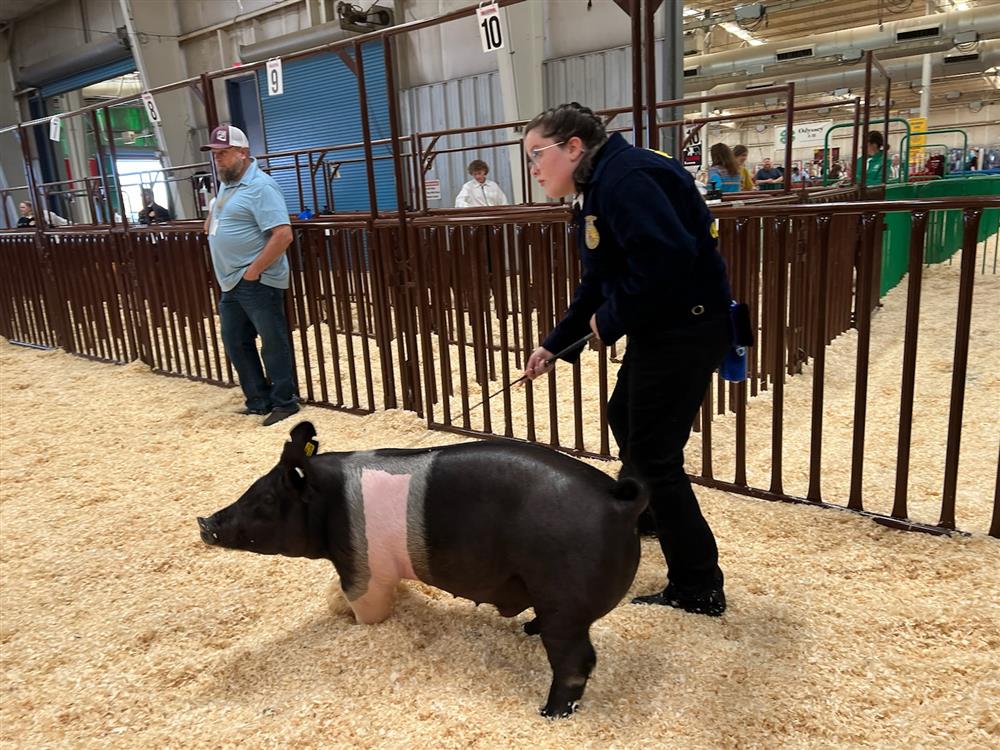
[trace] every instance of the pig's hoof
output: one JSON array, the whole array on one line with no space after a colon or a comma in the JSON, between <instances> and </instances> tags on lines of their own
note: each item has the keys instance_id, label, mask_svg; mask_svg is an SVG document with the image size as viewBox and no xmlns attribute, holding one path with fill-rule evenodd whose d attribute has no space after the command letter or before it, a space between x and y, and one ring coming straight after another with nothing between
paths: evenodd
<instances>
[{"instance_id":1,"label":"pig's hoof","mask_svg":"<svg viewBox=\"0 0 1000 750\"><path fill-rule=\"evenodd\" d=\"M529 621L523 624L523 631L528 635L538 635L540 632L540 628L539 619L536 617Z\"/></svg>"},{"instance_id":2,"label":"pig's hoof","mask_svg":"<svg viewBox=\"0 0 1000 750\"><path fill-rule=\"evenodd\" d=\"M575 701L570 703L559 706L553 706L547 705L541 708L539 712L541 716L550 719L566 718L572 715L579 707L579 703Z\"/></svg>"}]
</instances>

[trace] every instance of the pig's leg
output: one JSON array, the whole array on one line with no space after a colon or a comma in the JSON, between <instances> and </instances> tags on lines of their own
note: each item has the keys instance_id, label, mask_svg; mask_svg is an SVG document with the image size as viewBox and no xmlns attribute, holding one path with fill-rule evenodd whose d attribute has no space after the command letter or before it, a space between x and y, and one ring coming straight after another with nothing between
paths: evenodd
<instances>
[{"instance_id":1,"label":"pig's leg","mask_svg":"<svg viewBox=\"0 0 1000 750\"><path fill-rule=\"evenodd\" d=\"M541 709L541 714L549 718L566 717L573 713L583 693L590 674L596 662L596 654L589 638L589 624L583 626L561 627L549 617L541 620L541 636L553 673L553 680L546 705Z\"/></svg>"},{"instance_id":2,"label":"pig's leg","mask_svg":"<svg viewBox=\"0 0 1000 750\"><path fill-rule=\"evenodd\" d=\"M373 624L381 622L388 618L393 610L398 580L391 582L373 580L369 582L368 588L365 594L349 602L352 610L358 622L365 624Z\"/></svg>"}]
</instances>

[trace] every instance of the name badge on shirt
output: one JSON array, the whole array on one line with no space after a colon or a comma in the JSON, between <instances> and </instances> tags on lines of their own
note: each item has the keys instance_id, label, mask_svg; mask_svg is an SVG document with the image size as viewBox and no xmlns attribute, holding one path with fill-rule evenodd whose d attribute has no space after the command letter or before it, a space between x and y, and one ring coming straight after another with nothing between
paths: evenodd
<instances>
[{"instance_id":1,"label":"name badge on shirt","mask_svg":"<svg viewBox=\"0 0 1000 750\"><path fill-rule=\"evenodd\" d=\"M585 241L586 245L589 250L596 250L600 242L600 236L595 224L597 216L592 215L588 215L584 217L585 225Z\"/></svg>"}]
</instances>

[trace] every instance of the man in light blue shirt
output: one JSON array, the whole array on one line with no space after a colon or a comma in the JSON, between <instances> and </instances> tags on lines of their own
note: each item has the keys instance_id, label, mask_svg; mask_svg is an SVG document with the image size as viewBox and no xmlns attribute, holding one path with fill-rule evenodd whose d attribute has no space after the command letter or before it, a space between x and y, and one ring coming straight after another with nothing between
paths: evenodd
<instances>
[{"instance_id":1,"label":"man in light blue shirt","mask_svg":"<svg viewBox=\"0 0 1000 750\"><path fill-rule=\"evenodd\" d=\"M293 238L286 205L276 182L260 169L250 155L247 137L240 129L222 124L212 131L211 140L201 151L211 150L222 185L209 213L206 225L214 270L222 291L219 307L222 336L227 355L237 371L246 402L245 414L266 415L263 426L272 425L298 412L293 361L284 309L284 291L289 287L289 265L285 252ZM255 339L260 336L261 351L259 356Z\"/></svg>"}]
</instances>

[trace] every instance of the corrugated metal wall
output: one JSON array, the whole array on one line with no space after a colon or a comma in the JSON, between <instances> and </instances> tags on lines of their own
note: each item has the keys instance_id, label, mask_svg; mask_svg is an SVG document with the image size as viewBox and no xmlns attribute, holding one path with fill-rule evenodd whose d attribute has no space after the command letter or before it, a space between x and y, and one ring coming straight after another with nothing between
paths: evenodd
<instances>
[{"instance_id":1,"label":"corrugated metal wall","mask_svg":"<svg viewBox=\"0 0 1000 750\"><path fill-rule=\"evenodd\" d=\"M423 132L486 124L504 121L498 74L494 72L411 88L402 93L404 132ZM546 107L576 100L597 110L630 105L632 96L630 46L546 61L543 66L543 96ZM508 196L513 198L509 161L505 150L500 148L483 148L438 157L426 177L441 179L442 200L429 203L432 208L451 206L462 185L467 180L466 165L474 158L484 159L491 167L490 177L498 182ZM498 133L474 133L439 140L438 148L478 145L505 139ZM626 113L616 117L614 127L631 127L631 115ZM662 52L662 42L656 41L657 60ZM631 140L631 133L624 133L625 137Z\"/></svg>"},{"instance_id":2,"label":"corrugated metal wall","mask_svg":"<svg viewBox=\"0 0 1000 750\"><path fill-rule=\"evenodd\" d=\"M260 103L268 152L276 152L340 144L358 143L363 140L356 77L336 54L319 54L291 61L283 65L284 91L280 96L268 97L264 75L258 75ZM306 159L301 158L304 206L316 212L332 209L339 211L368 210L369 200L366 168L361 161L341 165L338 179L332 180L333 206L327 206L322 171L317 171L317 190L314 196ZM372 139L386 138L389 134L387 90L384 71L384 61L379 44L371 43L363 46L364 68ZM272 174L281 187L290 211L297 214L301 209L296 174L292 157L270 159ZM392 160L375 161L377 200L381 210L392 210L397 205ZM360 148L335 152L326 161L363 158L364 150ZM375 146L374 155L390 154L389 146Z\"/></svg>"},{"instance_id":3,"label":"corrugated metal wall","mask_svg":"<svg viewBox=\"0 0 1000 750\"><path fill-rule=\"evenodd\" d=\"M494 72L412 88L403 92L403 128L405 133L424 132L504 122L498 74ZM466 151L439 155L425 177L441 181L441 200L427 202L430 208L451 207L463 184L470 179L466 171L468 163L477 158L486 161L490 167L489 177L498 183L508 197L513 200L510 165L507 148L484 147ZM494 131L442 137L435 146L440 149L479 145L508 139L511 134L501 131Z\"/></svg>"}]
</instances>

